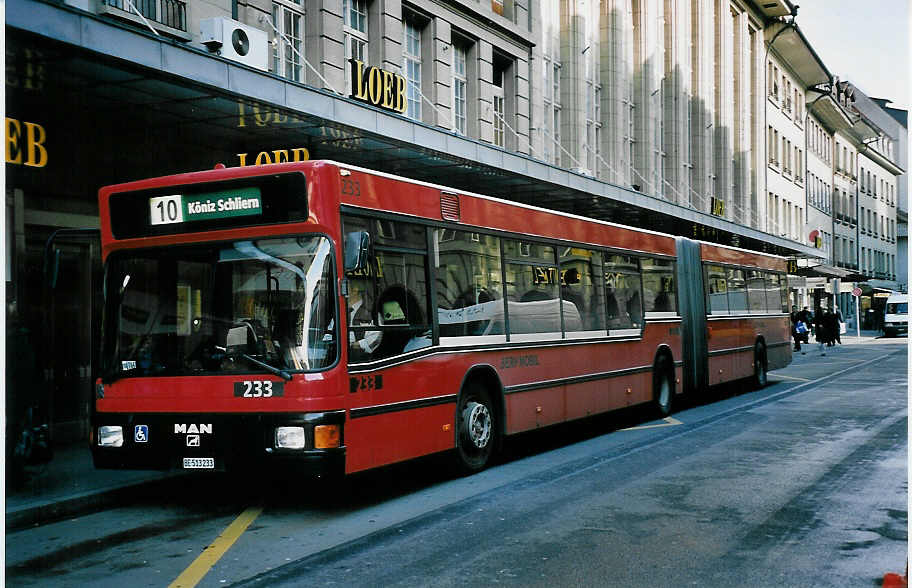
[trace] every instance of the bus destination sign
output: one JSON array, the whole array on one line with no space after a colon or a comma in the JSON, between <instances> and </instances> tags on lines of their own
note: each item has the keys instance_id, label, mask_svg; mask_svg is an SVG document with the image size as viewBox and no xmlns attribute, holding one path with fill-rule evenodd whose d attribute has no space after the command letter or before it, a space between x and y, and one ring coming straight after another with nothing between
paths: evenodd
<instances>
[{"instance_id":1,"label":"bus destination sign","mask_svg":"<svg viewBox=\"0 0 912 588\"><path fill-rule=\"evenodd\" d=\"M149 198L150 218L150 225L159 225L254 215L260 215L263 211L261 192L258 187L247 187L225 191L188 195L177 194Z\"/></svg>"}]
</instances>

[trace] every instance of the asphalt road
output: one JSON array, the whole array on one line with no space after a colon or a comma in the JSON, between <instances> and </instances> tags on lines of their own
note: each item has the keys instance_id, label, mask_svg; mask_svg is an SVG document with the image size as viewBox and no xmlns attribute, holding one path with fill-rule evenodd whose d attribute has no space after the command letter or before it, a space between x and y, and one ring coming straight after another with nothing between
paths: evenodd
<instances>
[{"instance_id":1,"label":"asphalt road","mask_svg":"<svg viewBox=\"0 0 912 588\"><path fill-rule=\"evenodd\" d=\"M813 345L787 369L772 374L770 386L758 392L731 386L663 421L644 422L642 413L622 413L513 438L499 465L471 477L453 478L443 458L427 459L360 475L329 489L311 481L215 477L186 480L137 498L131 505L6 535L7 584L11 586L284 586L316 585L377 586L455 585L582 586L876 586L885 572L903 572L907 547L907 353L905 339L858 344L821 352Z\"/></svg>"}]
</instances>

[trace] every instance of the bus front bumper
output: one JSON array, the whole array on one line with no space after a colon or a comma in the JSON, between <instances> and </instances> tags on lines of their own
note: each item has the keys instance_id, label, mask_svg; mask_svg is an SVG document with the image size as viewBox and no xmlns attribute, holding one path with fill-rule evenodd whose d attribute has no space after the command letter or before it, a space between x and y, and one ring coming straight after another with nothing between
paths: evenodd
<instances>
[{"instance_id":1,"label":"bus front bumper","mask_svg":"<svg viewBox=\"0 0 912 588\"><path fill-rule=\"evenodd\" d=\"M326 475L341 474L345 470L344 410L318 413L266 414L190 414L96 413L93 422L91 445L95 467L101 469L116 469L230 471L257 469L288 471L309 475Z\"/></svg>"}]
</instances>

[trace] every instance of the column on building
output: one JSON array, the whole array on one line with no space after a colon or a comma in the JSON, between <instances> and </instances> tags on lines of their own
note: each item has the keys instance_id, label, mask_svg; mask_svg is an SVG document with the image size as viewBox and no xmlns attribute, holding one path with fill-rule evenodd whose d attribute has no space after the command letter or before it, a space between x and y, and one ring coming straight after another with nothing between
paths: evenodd
<instances>
[{"instance_id":1,"label":"column on building","mask_svg":"<svg viewBox=\"0 0 912 588\"><path fill-rule=\"evenodd\" d=\"M556 101L552 74L560 69L560 0L542 0L539 4L539 11L531 13L532 38L541 40L534 47L530 67L530 106L532 121L530 132L531 153L537 158L551 164L560 164L559 130L556 136L554 121L560 119L560 98L558 90ZM556 78L559 84L559 73Z\"/></svg>"},{"instance_id":2,"label":"column on building","mask_svg":"<svg viewBox=\"0 0 912 588\"><path fill-rule=\"evenodd\" d=\"M434 124L448 130L453 130L455 122L452 109L452 61L453 57L451 27L449 22L439 16L434 16L429 25L430 40L428 52L432 60L432 83L429 94L428 99L434 106L430 114Z\"/></svg>"},{"instance_id":3,"label":"column on building","mask_svg":"<svg viewBox=\"0 0 912 588\"><path fill-rule=\"evenodd\" d=\"M756 40L756 28L751 25L749 14L732 3L730 8L731 42L731 87L732 97L730 110L732 129L731 137L732 163L730 167L732 192L730 199L727 203L726 217L740 224L750 226L751 214L751 197L754 192L752 173L756 168L753 159L753 140L756 109L753 102L755 73L753 48Z\"/></svg>"},{"instance_id":4,"label":"column on building","mask_svg":"<svg viewBox=\"0 0 912 588\"><path fill-rule=\"evenodd\" d=\"M734 64L733 54L735 43L732 11L728 0L716 0L714 4L714 25L715 29L713 63L714 67L713 86L713 168L714 172L709 195L715 200L710 209L704 211L727 217L730 213L734 183L733 178L734 132L735 134L734 111L736 106Z\"/></svg>"},{"instance_id":5,"label":"column on building","mask_svg":"<svg viewBox=\"0 0 912 588\"><path fill-rule=\"evenodd\" d=\"M370 42L370 63L388 71L401 73L402 67L403 36L402 21L402 7L401 0L373 0L369 6L368 26Z\"/></svg>"},{"instance_id":6,"label":"column on building","mask_svg":"<svg viewBox=\"0 0 912 588\"><path fill-rule=\"evenodd\" d=\"M560 13L561 40L560 47L561 72L560 87L562 108L561 113L561 138L568 162L564 162L564 166L585 173L592 173L586 167L587 156L586 131L586 102L585 98L586 76L586 65L585 52L591 50L586 35L591 17L588 10L589 2L574 0L561 0Z\"/></svg>"},{"instance_id":7,"label":"column on building","mask_svg":"<svg viewBox=\"0 0 912 588\"><path fill-rule=\"evenodd\" d=\"M664 100L663 127L665 151L664 188L665 198L678 204L685 205L689 202L692 162L690 147L690 108L689 99L692 81L690 39L691 8L689 0L664 0L664 77L663 92Z\"/></svg>"},{"instance_id":8,"label":"column on building","mask_svg":"<svg viewBox=\"0 0 912 588\"><path fill-rule=\"evenodd\" d=\"M326 3L321 0L304 0L304 53L307 63L302 62L303 74L300 81L312 86L329 89L341 93L345 92L343 29L343 17L340 3Z\"/></svg>"},{"instance_id":9,"label":"column on building","mask_svg":"<svg viewBox=\"0 0 912 588\"><path fill-rule=\"evenodd\" d=\"M632 5L633 33L633 71L634 131L634 184L641 185L644 192L659 196L664 193L664 154L662 130L663 110L662 80L664 72L664 32L661 26L663 20L664 4L659 0L634 0Z\"/></svg>"},{"instance_id":10,"label":"column on building","mask_svg":"<svg viewBox=\"0 0 912 588\"><path fill-rule=\"evenodd\" d=\"M693 0L691 4L692 8L692 61L691 132L691 147L694 163L690 204L700 211L707 212L715 174L713 152L713 127L715 123L714 100L715 25L714 0Z\"/></svg>"},{"instance_id":11,"label":"column on building","mask_svg":"<svg viewBox=\"0 0 912 588\"><path fill-rule=\"evenodd\" d=\"M493 109L494 87L492 82L493 78L493 45L485 39L479 39L477 43L478 91L477 103L479 134L478 138L483 142L494 143L494 118Z\"/></svg>"},{"instance_id":12,"label":"column on building","mask_svg":"<svg viewBox=\"0 0 912 588\"><path fill-rule=\"evenodd\" d=\"M745 215L750 214L741 220L741 224L757 229L762 228L762 208L766 200L765 174L766 164L763 147L766 134L763 112L766 108L766 97L763 90L765 73L762 58L764 54L762 25L749 21L748 30L749 73L745 72L745 85L748 89L750 103L747 109L751 118L751 124L745 126L750 135L744 138L745 145L751 152L746 158L750 163L749 168L745 173L749 176L750 193L745 204Z\"/></svg>"},{"instance_id":13,"label":"column on building","mask_svg":"<svg viewBox=\"0 0 912 588\"><path fill-rule=\"evenodd\" d=\"M531 75L531 50L517 57L514 63L515 71L515 91L514 100L516 113L513 125L516 134L515 138L514 151L524 154L530 154L531 140L531 104L530 97L532 80Z\"/></svg>"},{"instance_id":14,"label":"column on building","mask_svg":"<svg viewBox=\"0 0 912 588\"><path fill-rule=\"evenodd\" d=\"M635 183L632 171L634 131L633 73L634 69L632 45L633 41L632 0L602 0L600 11L599 43L600 47L600 78L603 82L601 109L603 122L601 151L603 159L610 164L602 176L605 180L618 185L629 186Z\"/></svg>"}]
</instances>

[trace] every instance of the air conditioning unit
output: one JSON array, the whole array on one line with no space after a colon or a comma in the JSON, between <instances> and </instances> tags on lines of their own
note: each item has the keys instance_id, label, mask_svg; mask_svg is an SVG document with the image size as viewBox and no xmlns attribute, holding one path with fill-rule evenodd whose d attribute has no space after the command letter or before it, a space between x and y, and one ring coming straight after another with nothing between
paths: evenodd
<instances>
[{"instance_id":1,"label":"air conditioning unit","mask_svg":"<svg viewBox=\"0 0 912 588\"><path fill-rule=\"evenodd\" d=\"M264 71L268 71L269 46L267 33L260 29L246 25L228 18L220 17L200 20L201 41L212 52L216 52L223 57Z\"/></svg>"}]
</instances>

